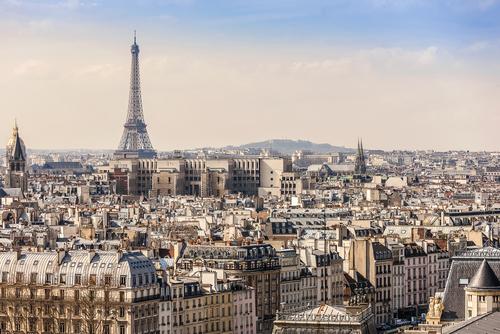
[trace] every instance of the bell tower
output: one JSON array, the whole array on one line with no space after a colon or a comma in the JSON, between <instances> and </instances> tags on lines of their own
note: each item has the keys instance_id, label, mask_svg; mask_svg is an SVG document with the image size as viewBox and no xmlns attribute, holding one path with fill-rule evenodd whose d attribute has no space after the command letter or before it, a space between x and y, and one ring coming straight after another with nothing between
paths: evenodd
<instances>
[{"instance_id":1,"label":"bell tower","mask_svg":"<svg viewBox=\"0 0 500 334\"><path fill-rule=\"evenodd\" d=\"M15 122L12 133L12 135L7 144L6 149L6 160L7 168L5 180L5 186L8 188L20 188L24 194L27 189L27 179L26 166L27 160L26 149L23 141L19 135L19 131L17 122Z\"/></svg>"}]
</instances>

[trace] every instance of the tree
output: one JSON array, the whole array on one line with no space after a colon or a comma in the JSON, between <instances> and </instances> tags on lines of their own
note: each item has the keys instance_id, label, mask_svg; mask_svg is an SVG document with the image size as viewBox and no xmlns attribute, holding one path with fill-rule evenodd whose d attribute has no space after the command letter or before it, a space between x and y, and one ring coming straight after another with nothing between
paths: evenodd
<instances>
[{"instance_id":1,"label":"tree","mask_svg":"<svg viewBox=\"0 0 500 334\"><path fill-rule=\"evenodd\" d=\"M81 295L78 303L81 310L81 334L109 334L112 321L116 318L116 310L112 307L108 296L109 290L104 287L103 296L98 296L97 289L93 287L88 287Z\"/></svg>"}]
</instances>

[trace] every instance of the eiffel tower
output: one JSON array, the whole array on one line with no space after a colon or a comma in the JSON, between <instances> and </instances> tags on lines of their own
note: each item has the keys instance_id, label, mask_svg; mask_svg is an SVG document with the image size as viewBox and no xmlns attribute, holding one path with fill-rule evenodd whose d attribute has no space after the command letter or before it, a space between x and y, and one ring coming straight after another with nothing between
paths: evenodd
<instances>
[{"instance_id":1,"label":"eiffel tower","mask_svg":"<svg viewBox=\"0 0 500 334\"><path fill-rule=\"evenodd\" d=\"M123 133L118 148L114 153L114 157L118 159L123 158L156 158L156 152L153 148L147 132L143 114L140 84L139 61L139 47L136 41L136 35L134 31L134 42L131 47L131 53L132 57L131 66L130 89L129 98L128 111Z\"/></svg>"}]
</instances>

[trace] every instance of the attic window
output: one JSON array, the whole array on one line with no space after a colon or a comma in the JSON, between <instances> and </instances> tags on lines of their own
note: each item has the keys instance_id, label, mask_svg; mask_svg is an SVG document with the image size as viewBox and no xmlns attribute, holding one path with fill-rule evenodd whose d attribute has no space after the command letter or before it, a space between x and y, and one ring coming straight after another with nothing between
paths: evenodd
<instances>
[{"instance_id":1,"label":"attic window","mask_svg":"<svg viewBox=\"0 0 500 334\"><path fill-rule=\"evenodd\" d=\"M469 283L469 279L467 278L460 278L459 281L459 285L468 285Z\"/></svg>"}]
</instances>

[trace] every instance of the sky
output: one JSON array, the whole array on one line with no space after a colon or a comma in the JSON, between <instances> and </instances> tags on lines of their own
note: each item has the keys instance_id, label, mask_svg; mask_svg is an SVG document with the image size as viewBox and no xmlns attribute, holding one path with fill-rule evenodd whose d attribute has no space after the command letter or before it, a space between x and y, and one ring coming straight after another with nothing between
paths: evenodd
<instances>
[{"instance_id":1,"label":"sky","mask_svg":"<svg viewBox=\"0 0 500 334\"><path fill-rule=\"evenodd\" d=\"M7 142L15 118L28 148L49 149L113 149L118 146L126 116L130 70L130 47L135 29L140 47L141 80L144 114L152 144L157 150L167 150L234 145L269 139L302 139L354 148L359 136L367 149L500 150L500 0L0 0L0 137Z\"/></svg>"}]
</instances>

